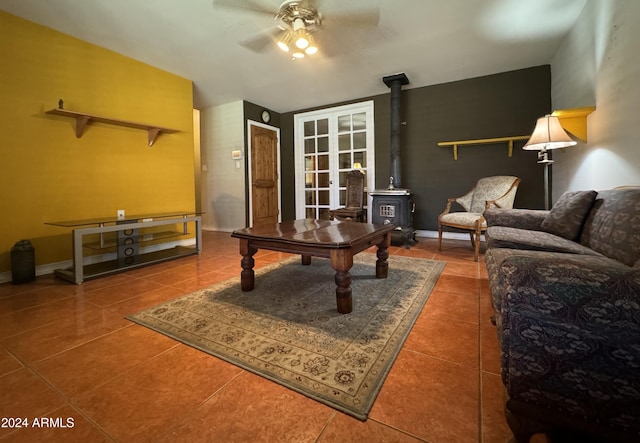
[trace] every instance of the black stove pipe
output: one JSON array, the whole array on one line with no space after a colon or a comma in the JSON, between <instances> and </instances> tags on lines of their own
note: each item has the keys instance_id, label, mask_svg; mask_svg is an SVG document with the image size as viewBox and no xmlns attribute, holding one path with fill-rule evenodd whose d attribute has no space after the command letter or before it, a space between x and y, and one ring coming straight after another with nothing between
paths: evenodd
<instances>
[{"instance_id":1,"label":"black stove pipe","mask_svg":"<svg viewBox=\"0 0 640 443\"><path fill-rule=\"evenodd\" d=\"M407 76L403 73L383 77L383 81L391 90L390 94L391 98L390 107L390 120L391 124L390 135L390 187L401 188L400 143L401 109L401 94L402 86L409 83Z\"/></svg>"}]
</instances>

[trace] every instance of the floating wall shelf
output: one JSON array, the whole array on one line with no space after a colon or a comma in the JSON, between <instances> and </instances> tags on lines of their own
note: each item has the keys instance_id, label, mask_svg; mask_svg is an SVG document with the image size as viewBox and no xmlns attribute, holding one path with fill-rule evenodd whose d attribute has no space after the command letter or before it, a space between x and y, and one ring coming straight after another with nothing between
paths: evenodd
<instances>
[{"instance_id":1,"label":"floating wall shelf","mask_svg":"<svg viewBox=\"0 0 640 443\"><path fill-rule=\"evenodd\" d=\"M438 143L438 146L445 147L453 147L453 152L454 160L458 160L458 146L470 145L493 144L507 142L508 144L508 156L511 157L513 152L513 141L527 140L531 136L527 135L525 136L517 136L482 139L455 141L442 142Z\"/></svg>"},{"instance_id":2,"label":"floating wall shelf","mask_svg":"<svg viewBox=\"0 0 640 443\"><path fill-rule=\"evenodd\" d=\"M597 108L593 107L574 108L572 109L554 111L551 115L557 116L563 128L577 138L584 142L587 142L587 116ZM508 142L508 156L511 157L513 152L513 141L528 140L530 135L524 136L517 136L470 140L439 142L437 146L446 147L453 147L453 152L454 160L458 160L458 146L469 145L494 144L504 142Z\"/></svg>"},{"instance_id":3,"label":"floating wall shelf","mask_svg":"<svg viewBox=\"0 0 640 443\"><path fill-rule=\"evenodd\" d=\"M550 115L557 116L563 129L564 129L583 142L587 143L587 116L596 109L593 105L592 107L575 108L571 109L555 111Z\"/></svg>"},{"instance_id":4,"label":"floating wall shelf","mask_svg":"<svg viewBox=\"0 0 640 443\"><path fill-rule=\"evenodd\" d=\"M79 138L83 135L86 125L91 121L139 129L146 130L148 134L148 146L152 146L160 133L175 133L180 131L175 129L165 128L154 125L134 122L107 117L72 111L58 108L47 111L45 113L74 118L76 121L76 137Z\"/></svg>"}]
</instances>

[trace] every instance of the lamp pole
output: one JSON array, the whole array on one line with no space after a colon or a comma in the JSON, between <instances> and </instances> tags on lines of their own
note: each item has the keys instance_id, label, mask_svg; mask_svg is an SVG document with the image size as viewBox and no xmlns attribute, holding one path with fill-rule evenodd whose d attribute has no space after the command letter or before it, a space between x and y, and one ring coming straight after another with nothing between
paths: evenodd
<instances>
[{"instance_id":1,"label":"lamp pole","mask_svg":"<svg viewBox=\"0 0 640 443\"><path fill-rule=\"evenodd\" d=\"M550 167L553 162L554 161L548 158L548 151L545 146L543 149L539 151L538 156L539 160L538 163L544 165L544 193L545 209L548 210L550 209Z\"/></svg>"},{"instance_id":2,"label":"lamp pole","mask_svg":"<svg viewBox=\"0 0 640 443\"><path fill-rule=\"evenodd\" d=\"M545 163L544 168L544 193L545 205L545 209L548 210L550 209L549 182L549 175L550 163Z\"/></svg>"}]
</instances>

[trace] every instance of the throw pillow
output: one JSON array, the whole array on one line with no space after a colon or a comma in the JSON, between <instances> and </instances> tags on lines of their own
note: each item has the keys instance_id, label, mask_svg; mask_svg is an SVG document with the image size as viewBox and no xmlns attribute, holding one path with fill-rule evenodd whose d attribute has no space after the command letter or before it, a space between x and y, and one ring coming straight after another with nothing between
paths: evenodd
<instances>
[{"instance_id":1,"label":"throw pillow","mask_svg":"<svg viewBox=\"0 0 640 443\"><path fill-rule=\"evenodd\" d=\"M597 191L576 191L564 193L560 198L553 206L541 225L542 229L547 232L554 234L573 241L577 241L580 235L584 221L590 210L597 195Z\"/></svg>"}]
</instances>

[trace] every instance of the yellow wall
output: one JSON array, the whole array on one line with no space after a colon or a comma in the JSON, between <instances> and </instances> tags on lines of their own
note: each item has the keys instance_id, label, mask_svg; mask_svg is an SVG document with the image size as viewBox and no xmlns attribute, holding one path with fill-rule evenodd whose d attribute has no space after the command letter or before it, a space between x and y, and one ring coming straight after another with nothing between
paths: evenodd
<instances>
[{"instance_id":1,"label":"yellow wall","mask_svg":"<svg viewBox=\"0 0 640 443\"><path fill-rule=\"evenodd\" d=\"M0 272L10 270L9 250L20 239L30 239L36 250L36 265L47 264L71 259L71 238L69 229L44 225L47 221L70 220L116 215L116 209L124 209L129 215L195 209L192 85L191 81L0 11ZM176 134L160 134L152 148L147 146L147 132L142 130L97 123L89 124L81 138L76 138L74 119L49 115L44 112L56 107L62 97L65 109L178 129Z\"/></svg>"}]
</instances>

